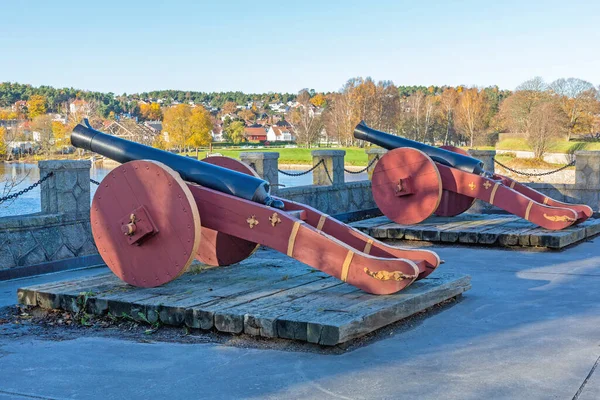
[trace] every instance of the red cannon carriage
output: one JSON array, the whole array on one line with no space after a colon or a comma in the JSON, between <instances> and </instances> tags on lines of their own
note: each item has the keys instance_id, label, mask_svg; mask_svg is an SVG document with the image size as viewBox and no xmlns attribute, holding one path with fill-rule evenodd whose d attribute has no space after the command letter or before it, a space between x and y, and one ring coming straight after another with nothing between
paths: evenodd
<instances>
[{"instance_id":1,"label":"red cannon carriage","mask_svg":"<svg viewBox=\"0 0 600 400\"><path fill-rule=\"evenodd\" d=\"M251 168L239 161L224 157L213 157L200 161L156 149L99 132L88 126L78 125L70 136L74 146L96 152L123 164L111 171L101 182L95 194L91 209L92 232L100 255L109 267L120 278L133 286L154 287L175 279L185 271L194 259L213 266L228 265L239 262L250 256L259 245L267 246L370 293L389 294L403 289L416 280L427 276L439 266L441 260L434 252L423 250L409 250L388 246L308 206L270 196L268 183L257 177Z\"/></svg>"},{"instance_id":2,"label":"red cannon carriage","mask_svg":"<svg viewBox=\"0 0 600 400\"><path fill-rule=\"evenodd\" d=\"M592 210L588 205L569 204L557 201L507 177L486 172L481 161L471 157L463 150L451 146L435 147L369 128L365 123L361 122L356 126L354 134L356 138L370 142L389 150L378 162L374 169L372 177L372 189L374 200L384 215L399 224L415 224L421 222L433 214L441 216L456 216L468 210L476 199L482 200L544 228L552 230L559 230L584 221L592 215Z\"/></svg>"}]
</instances>

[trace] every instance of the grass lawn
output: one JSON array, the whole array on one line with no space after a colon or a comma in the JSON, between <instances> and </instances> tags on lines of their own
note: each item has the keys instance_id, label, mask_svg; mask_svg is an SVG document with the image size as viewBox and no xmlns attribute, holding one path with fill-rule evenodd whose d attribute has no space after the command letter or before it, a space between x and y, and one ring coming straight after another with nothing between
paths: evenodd
<instances>
[{"instance_id":1,"label":"grass lawn","mask_svg":"<svg viewBox=\"0 0 600 400\"><path fill-rule=\"evenodd\" d=\"M565 164L560 164L548 163L544 161L532 159L521 158L517 158L509 154L497 154L494 158L501 163L511 168L519 170L520 169L556 169L563 166ZM574 169L575 165L567 168L568 169Z\"/></svg>"},{"instance_id":2,"label":"grass lawn","mask_svg":"<svg viewBox=\"0 0 600 400\"><path fill-rule=\"evenodd\" d=\"M311 151L317 149L297 148L270 148L268 149L214 149L214 153L219 153L225 156L239 159L239 153L244 152L257 152L261 151L276 152L280 153L279 164L298 164L311 165L312 163ZM362 148L350 147L352 148L335 148L332 150L346 150L345 161L345 165L360 166L366 166L368 159L364 149ZM200 159L206 154L206 151L200 153ZM320 148L317 150L325 150L324 148Z\"/></svg>"},{"instance_id":3,"label":"grass lawn","mask_svg":"<svg viewBox=\"0 0 600 400\"><path fill-rule=\"evenodd\" d=\"M552 143L549 149L549 152L560 153L571 153L577 150L600 150L600 143L596 142L582 142L568 141L570 142L564 141L556 141ZM525 150L523 151L531 150L531 148L527 143L525 139L515 138L507 138L497 143L495 148L503 150Z\"/></svg>"}]
</instances>

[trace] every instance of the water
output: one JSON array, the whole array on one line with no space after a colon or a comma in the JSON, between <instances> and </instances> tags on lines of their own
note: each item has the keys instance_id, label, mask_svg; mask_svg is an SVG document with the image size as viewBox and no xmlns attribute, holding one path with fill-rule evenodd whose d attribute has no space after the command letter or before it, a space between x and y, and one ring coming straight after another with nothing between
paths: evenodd
<instances>
[{"instance_id":1,"label":"water","mask_svg":"<svg viewBox=\"0 0 600 400\"><path fill-rule=\"evenodd\" d=\"M26 188L40 179L39 170L36 163L0 163L0 197L4 196L3 192L6 182L15 182L19 183L10 191L13 193ZM34 213L41 211L40 200L40 188L39 186L20 196L16 200L5 202L0 204L0 217ZM279 182L286 187L308 185L312 185L312 172L305 175L293 177L279 173ZM114 167L95 167L91 169L90 174L91 178L97 181L101 181L110 171ZM366 172L359 174L345 174L345 182L351 182L368 179ZM93 183L91 186L91 195L93 196L97 187ZM285 170L288 172L301 172L297 170Z\"/></svg>"}]
</instances>

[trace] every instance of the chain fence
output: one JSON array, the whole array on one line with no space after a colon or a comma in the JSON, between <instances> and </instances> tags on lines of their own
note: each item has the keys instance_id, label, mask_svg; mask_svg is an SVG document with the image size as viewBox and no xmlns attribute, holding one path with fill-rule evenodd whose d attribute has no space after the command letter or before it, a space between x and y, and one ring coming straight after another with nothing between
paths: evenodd
<instances>
[{"instance_id":1,"label":"chain fence","mask_svg":"<svg viewBox=\"0 0 600 400\"><path fill-rule=\"evenodd\" d=\"M501 163L494 158L493 160L496 164L505 169L516 174L532 177L543 176L550 175L561 171L565 169L575 165L575 160L571 161L570 163L563 166L554 170L537 173L532 173L521 171L516 170L505 165Z\"/></svg>"},{"instance_id":2,"label":"chain fence","mask_svg":"<svg viewBox=\"0 0 600 400\"><path fill-rule=\"evenodd\" d=\"M328 178L331 183L333 183L333 181L328 169L323 158L319 162L309 169L305 171L294 173L295 172L290 172L279 169L278 168L278 172L288 176L295 177L302 176L310 173L320 166L321 165L323 165L325 171Z\"/></svg>"},{"instance_id":3,"label":"chain fence","mask_svg":"<svg viewBox=\"0 0 600 400\"><path fill-rule=\"evenodd\" d=\"M30 186L19 191L0 198L0 204L7 201L16 199L18 197L30 191L48 179L55 173L51 172L50 172Z\"/></svg>"},{"instance_id":4,"label":"chain fence","mask_svg":"<svg viewBox=\"0 0 600 400\"><path fill-rule=\"evenodd\" d=\"M375 155L377 156L363 169L356 171L349 170L345 168L344 169L345 172L352 174L358 174L366 172L373 164L379 160L379 155Z\"/></svg>"},{"instance_id":5,"label":"chain fence","mask_svg":"<svg viewBox=\"0 0 600 400\"><path fill-rule=\"evenodd\" d=\"M100 182L90 178L90 182L96 185L100 185Z\"/></svg>"},{"instance_id":6,"label":"chain fence","mask_svg":"<svg viewBox=\"0 0 600 400\"><path fill-rule=\"evenodd\" d=\"M294 177L306 175L306 174L310 173L322 164L325 165L324 163L324 159L321 159L320 161L311 168L309 170L296 173L284 171L285 170L278 169L278 172L288 176Z\"/></svg>"}]
</instances>

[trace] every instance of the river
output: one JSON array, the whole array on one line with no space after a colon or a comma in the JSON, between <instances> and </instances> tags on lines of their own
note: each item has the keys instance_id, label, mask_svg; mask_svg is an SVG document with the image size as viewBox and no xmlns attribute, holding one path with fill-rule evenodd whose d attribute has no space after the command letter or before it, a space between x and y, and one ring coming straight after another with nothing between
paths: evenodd
<instances>
[{"instance_id":1,"label":"river","mask_svg":"<svg viewBox=\"0 0 600 400\"><path fill-rule=\"evenodd\" d=\"M7 183L14 182L18 184L12 188L11 193L13 193L28 187L40 179L39 170L36 163L0 163L0 197L6 196ZM39 186L19 196L13 201L8 201L0 204L0 217L34 213L41 211L40 200L40 189ZM312 173L296 177L289 176L279 173L279 182L286 187L308 185L312 184ZM91 178L97 181L101 181L113 167L93 167L90 172ZM358 174L345 174L345 181L348 182L366 180L367 176L366 172ZM95 191L96 185L91 185L92 197ZM285 170L289 172L301 172L294 170Z\"/></svg>"}]
</instances>

